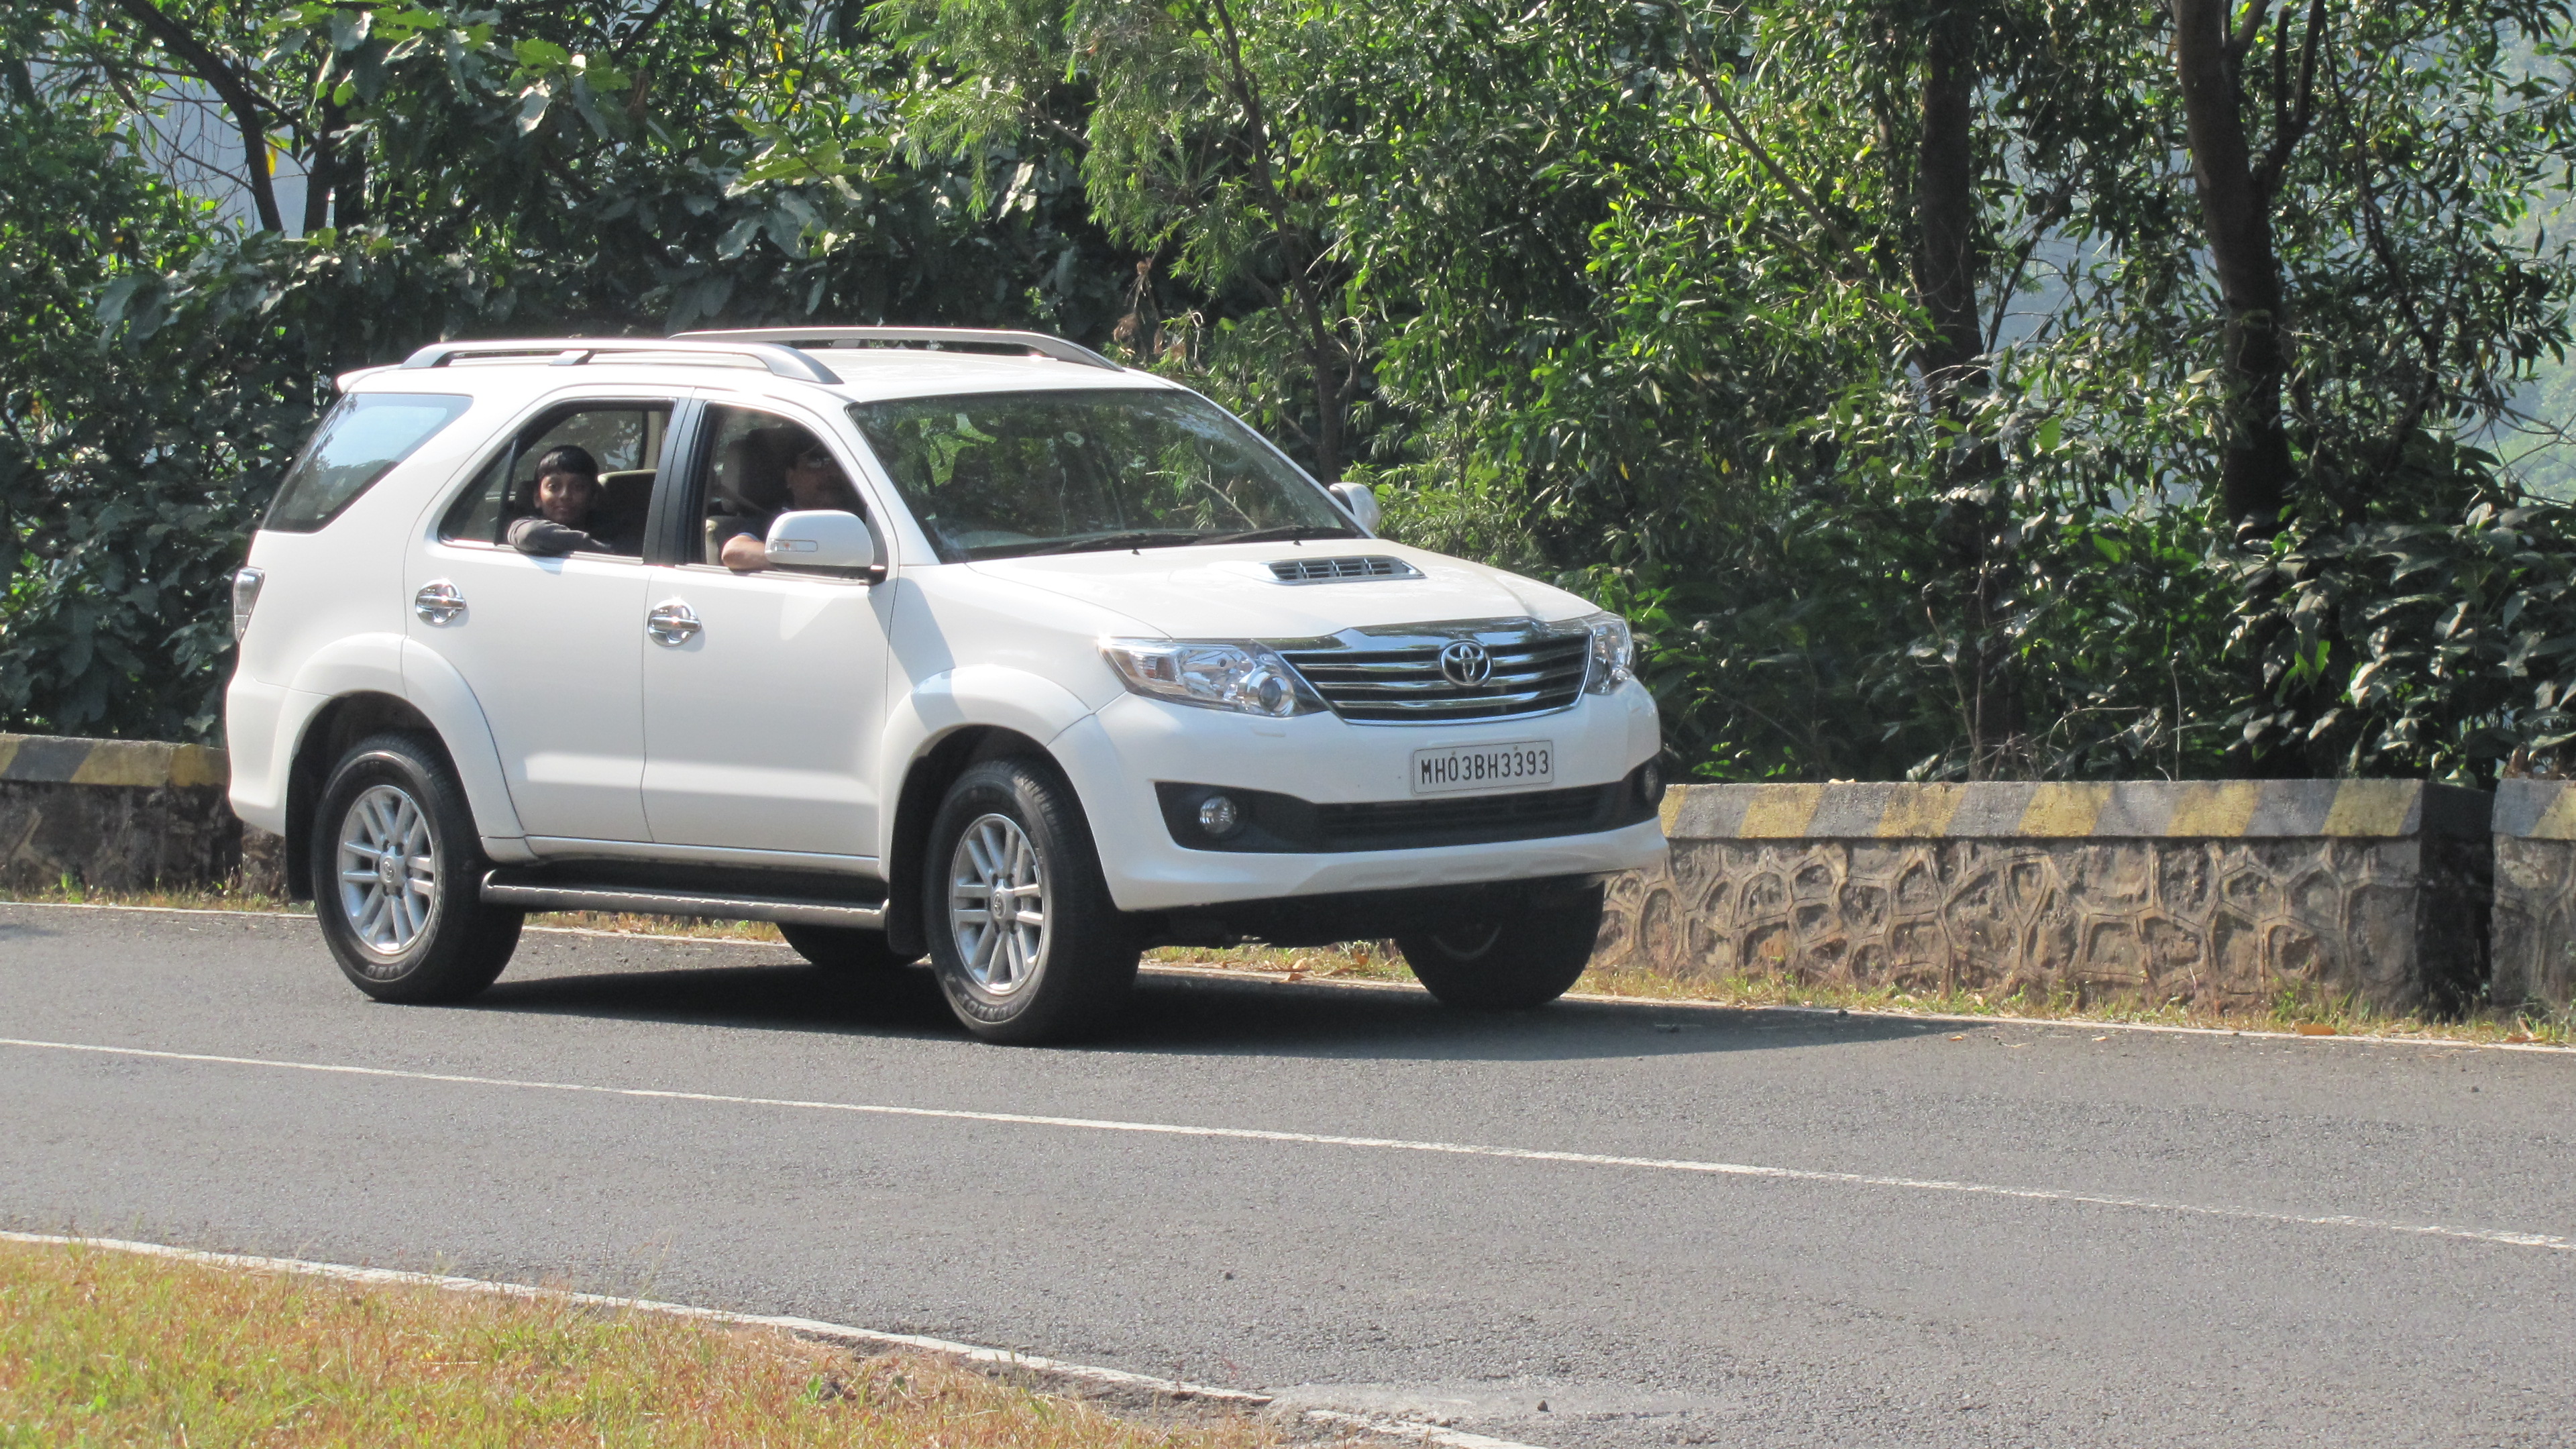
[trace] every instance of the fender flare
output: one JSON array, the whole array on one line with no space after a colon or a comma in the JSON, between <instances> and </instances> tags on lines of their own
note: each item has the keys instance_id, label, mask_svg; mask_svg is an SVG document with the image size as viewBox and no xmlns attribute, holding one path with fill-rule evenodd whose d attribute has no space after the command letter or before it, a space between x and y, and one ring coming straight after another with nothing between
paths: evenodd
<instances>
[{"instance_id":1,"label":"fender flare","mask_svg":"<svg viewBox=\"0 0 2576 1449\"><path fill-rule=\"evenodd\" d=\"M897 822L895 805L910 774L940 740L962 728L987 727L1009 730L1045 745L1094 712L1091 706L1056 682L1030 672L1002 665L965 665L922 680L888 711L879 751L881 797L886 803L878 822L877 857L891 868Z\"/></svg>"},{"instance_id":2,"label":"fender flare","mask_svg":"<svg viewBox=\"0 0 2576 1449\"><path fill-rule=\"evenodd\" d=\"M525 858L525 847L495 849L496 843L520 841L525 836L508 791L506 776L488 720L468 682L443 655L407 637L400 642L401 696L427 717L438 732L454 766L488 854L505 859Z\"/></svg>"}]
</instances>

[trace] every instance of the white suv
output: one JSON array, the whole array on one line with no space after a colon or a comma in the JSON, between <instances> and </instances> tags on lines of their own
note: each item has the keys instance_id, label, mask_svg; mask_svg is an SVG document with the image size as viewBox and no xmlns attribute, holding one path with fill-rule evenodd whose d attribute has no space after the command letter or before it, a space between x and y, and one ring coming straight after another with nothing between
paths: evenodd
<instances>
[{"instance_id":1,"label":"white suv","mask_svg":"<svg viewBox=\"0 0 2576 1449\"><path fill-rule=\"evenodd\" d=\"M233 805L245 822L285 834L293 889L312 892L330 949L359 988L386 1001L456 1000L484 989L506 964L526 911L586 909L771 920L816 965L883 968L928 956L968 1029L995 1041L1059 1039L1098 1025L1123 997L1147 945L1392 939L1444 1002L1532 1007L1570 987L1595 940L1604 875L1660 860L1658 722L1622 621L1546 584L1372 537L1378 507L1365 487L1319 485L1232 416L1189 390L1049 336L942 329L837 328L432 345L396 366L356 372L283 484L234 586L240 657L227 697Z\"/></svg>"}]
</instances>

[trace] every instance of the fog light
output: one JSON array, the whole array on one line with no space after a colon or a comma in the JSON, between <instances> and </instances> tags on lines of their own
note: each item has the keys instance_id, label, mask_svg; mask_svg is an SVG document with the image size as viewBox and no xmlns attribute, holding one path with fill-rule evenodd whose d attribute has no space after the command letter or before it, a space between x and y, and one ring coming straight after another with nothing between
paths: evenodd
<instances>
[{"instance_id":1,"label":"fog light","mask_svg":"<svg viewBox=\"0 0 2576 1449\"><path fill-rule=\"evenodd\" d=\"M1643 802L1650 805L1659 803L1665 787L1659 763L1650 761L1640 769L1638 777L1639 794Z\"/></svg>"},{"instance_id":2,"label":"fog light","mask_svg":"<svg viewBox=\"0 0 2576 1449\"><path fill-rule=\"evenodd\" d=\"M1228 796L1218 794L1207 797L1198 807L1197 820L1202 831L1212 837L1222 838L1233 834L1241 824L1241 813L1237 804Z\"/></svg>"}]
</instances>

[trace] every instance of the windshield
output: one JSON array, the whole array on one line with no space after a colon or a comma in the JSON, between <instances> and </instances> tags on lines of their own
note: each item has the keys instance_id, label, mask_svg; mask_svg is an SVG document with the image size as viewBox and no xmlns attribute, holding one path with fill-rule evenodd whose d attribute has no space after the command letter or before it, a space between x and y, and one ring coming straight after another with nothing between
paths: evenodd
<instances>
[{"instance_id":1,"label":"windshield","mask_svg":"<svg viewBox=\"0 0 2576 1449\"><path fill-rule=\"evenodd\" d=\"M1222 409L1183 392L1123 389L968 395L853 404L849 412L943 561L1276 538L1353 537L1357 531L1322 491Z\"/></svg>"}]
</instances>

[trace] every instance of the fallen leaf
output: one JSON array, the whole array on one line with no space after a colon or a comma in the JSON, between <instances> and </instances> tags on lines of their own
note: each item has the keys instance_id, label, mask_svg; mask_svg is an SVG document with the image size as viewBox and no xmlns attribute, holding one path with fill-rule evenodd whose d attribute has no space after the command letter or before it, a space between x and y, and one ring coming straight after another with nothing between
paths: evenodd
<instances>
[{"instance_id":1,"label":"fallen leaf","mask_svg":"<svg viewBox=\"0 0 2576 1449\"><path fill-rule=\"evenodd\" d=\"M2104 1042L2110 1039L2105 1035L2096 1035L2090 1039L2095 1042Z\"/></svg>"},{"instance_id":2,"label":"fallen leaf","mask_svg":"<svg viewBox=\"0 0 2576 1449\"><path fill-rule=\"evenodd\" d=\"M2528 1033L2511 1035L2504 1039L2505 1044L2525 1044L2533 1041L2534 1037Z\"/></svg>"},{"instance_id":3,"label":"fallen leaf","mask_svg":"<svg viewBox=\"0 0 2576 1449\"><path fill-rule=\"evenodd\" d=\"M2298 1034L2305 1036L2330 1036L2337 1035L2337 1029L2329 1025L2318 1023L2298 1023L2295 1029Z\"/></svg>"},{"instance_id":4,"label":"fallen leaf","mask_svg":"<svg viewBox=\"0 0 2576 1449\"><path fill-rule=\"evenodd\" d=\"M1961 1041L1965 1039L1963 1034L1955 1034L1947 1038L1951 1041Z\"/></svg>"}]
</instances>

